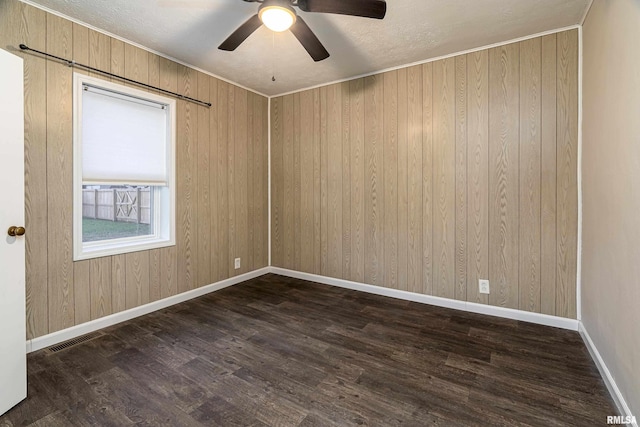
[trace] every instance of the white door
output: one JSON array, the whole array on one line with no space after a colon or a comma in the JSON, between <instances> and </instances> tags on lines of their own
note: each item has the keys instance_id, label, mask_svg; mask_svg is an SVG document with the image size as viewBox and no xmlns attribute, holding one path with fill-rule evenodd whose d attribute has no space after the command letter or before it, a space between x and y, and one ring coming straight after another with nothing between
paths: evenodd
<instances>
[{"instance_id":1,"label":"white door","mask_svg":"<svg viewBox=\"0 0 640 427\"><path fill-rule=\"evenodd\" d=\"M23 234L24 218L24 160L23 63L21 58L0 49L0 288L0 414L4 413L26 397L26 347L25 302L25 243Z\"/></svg>"}]
</instances>

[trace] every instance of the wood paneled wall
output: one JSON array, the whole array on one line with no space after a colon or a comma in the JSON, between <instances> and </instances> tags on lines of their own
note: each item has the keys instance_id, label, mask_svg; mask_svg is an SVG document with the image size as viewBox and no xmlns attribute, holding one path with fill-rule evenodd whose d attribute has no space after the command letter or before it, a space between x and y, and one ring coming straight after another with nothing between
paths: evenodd
<instances>
[{"instance_id":1,"label":"wood paneled wall","mask_svg":"<svg viewBox=\"0 0 640 427\"><path fill-rule=\"evenodd\" d=\"M263 267L268 263L267 119L268 105L265 98L15 0L0 0L0 47L21 55L25 62L25 146L26 180L27 320L28 338L33 338ZM211 102L212 109L178 100L177 141L177 246L78 262L72 260L72 69L59 63L16 51L19 43L120 75ZM235 257L242 259L242 269L234 270Z\"/></svg>"},{"instance_id":2,"label":"wood paneled wall","mask_svg":"<svg viewBox=\"0 0 640 427\"><path fill-rule=\"evenodd\" d=\"M572 318L576 316L578 90L578 30L572 30L272 99L272 265L408 291ZM491 295L478 294L478 278L490 279Z\"/></svg>"}]
</instances>

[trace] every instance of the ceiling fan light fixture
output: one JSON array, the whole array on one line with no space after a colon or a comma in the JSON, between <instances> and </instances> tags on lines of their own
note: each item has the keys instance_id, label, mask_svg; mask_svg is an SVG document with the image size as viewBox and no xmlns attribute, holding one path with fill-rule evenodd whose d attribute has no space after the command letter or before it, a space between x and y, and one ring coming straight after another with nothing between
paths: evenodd
<instances>
[{"instance_id":1,"label":"ceiling fan light fixture","mask_svg":"<svg viewBox=\"0 0 640 427\"><path fill-rule=\"evenodd\" d=\"M271 3L265 3L260 9L258 14L261 21L266 27L275 32L282 32L288 30L296 21L296 15L294 10L289 6L285 4L275 4Z\"/></svg>"}]
</instances>

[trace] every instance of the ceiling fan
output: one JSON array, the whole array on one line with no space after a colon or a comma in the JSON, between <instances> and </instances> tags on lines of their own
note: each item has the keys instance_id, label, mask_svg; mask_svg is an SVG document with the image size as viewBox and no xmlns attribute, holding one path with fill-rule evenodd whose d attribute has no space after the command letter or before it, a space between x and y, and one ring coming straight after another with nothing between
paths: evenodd
<instances>
[{"instance_id":1,"label":"ceiling fan","mask_svg":"<svg viewBox=\"0 0 640 427\"><path fill-rule=\"evenodd\" d=\"M331 56L303 19L298 15L293 7L297 7L305 12L329 13L379 19L384 19L386 12L386 0L245 0L243 1L261 3L257 13L245 22L220 45L219 49L227 51L233 51L263 24L273 31L280 32L290 29L293 34L307 51L314 61L321 61Z\"/></svg>"}]
</instances>

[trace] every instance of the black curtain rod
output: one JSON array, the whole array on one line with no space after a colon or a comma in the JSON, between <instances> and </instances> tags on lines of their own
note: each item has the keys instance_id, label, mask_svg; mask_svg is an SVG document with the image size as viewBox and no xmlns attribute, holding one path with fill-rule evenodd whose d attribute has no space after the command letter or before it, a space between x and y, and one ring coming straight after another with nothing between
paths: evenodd
<instances>
[{"instance_id":1,"label":"black curtain rod","mask_svg":"<svg viewBox=\"0 0 640 427\"><path fill-rule=\"evenodd\" d=\"M107 76L112 77L131 83L161 92L183 100L193 102L207 107L211 107L212 103L206 102L173 92L137 81L120 76L85 65L47 53L30 48L24 44L19 44L20 50L31 51L47 57L53 58L64 63L70 67L78 67Z\"/></svg>"}]
</instances>

